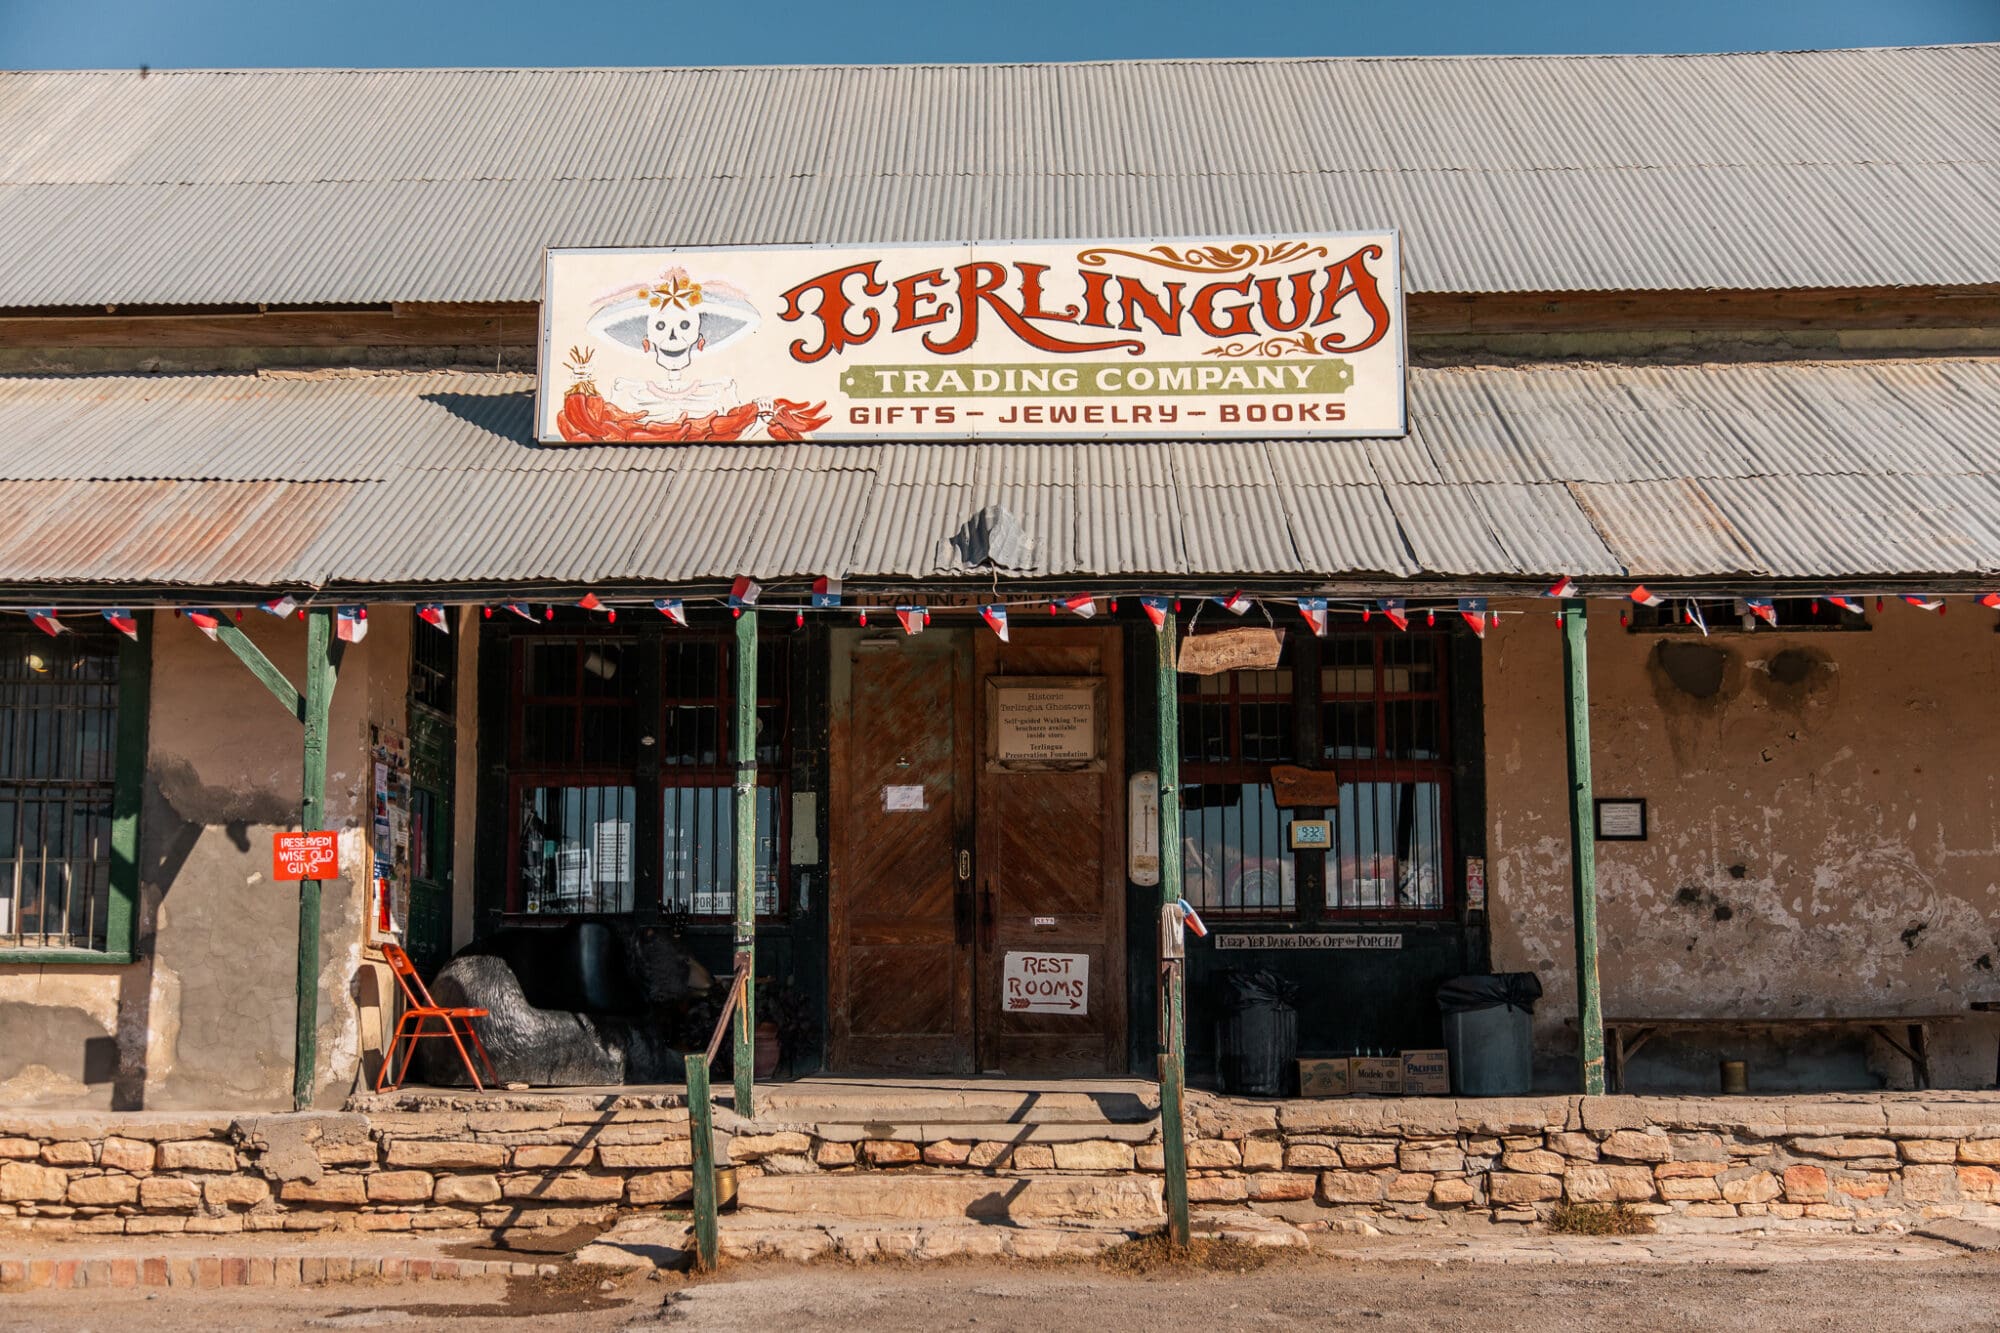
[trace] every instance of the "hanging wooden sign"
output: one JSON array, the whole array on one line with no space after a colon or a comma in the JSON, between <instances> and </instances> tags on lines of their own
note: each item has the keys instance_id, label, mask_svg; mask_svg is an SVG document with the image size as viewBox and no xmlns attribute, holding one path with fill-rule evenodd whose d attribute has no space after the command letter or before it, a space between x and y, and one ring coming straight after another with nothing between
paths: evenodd
<instances>
[{"instance_id":1,"label":"hanging wooden sign","mask_svg":"<svg viewBox=\"0 0 2000 1333\"><path fill-rule=\"evenodd\" d=\"M1293 765L1274 765L1271 771L1274 803L1280 808L1317 807L1333 807L1339 804L1340 777L1333 770L1315 770Z\"/></svg>"},{"instance_id":2,"label":"hanging wooden sign","mask_svg":"<svg viewBox=\"0 0 2000 1333\"><path fill-rule=\"evenodd\" d=\"M1177 667L1180 673L1207 676L1233 670L1261 670L1277 668L1282 653L1284 630L1268 627L1240 627L1188 636L1180 644Z\"/></svg>"}]
</instances>

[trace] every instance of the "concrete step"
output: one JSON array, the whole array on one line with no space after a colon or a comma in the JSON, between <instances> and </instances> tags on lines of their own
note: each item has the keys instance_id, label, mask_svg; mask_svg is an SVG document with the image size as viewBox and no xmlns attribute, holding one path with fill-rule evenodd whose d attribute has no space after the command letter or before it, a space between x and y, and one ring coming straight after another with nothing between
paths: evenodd
<instances>
[{"instance_id":1,"label":"concrete step","mask_svg":"<svg viewBox=\"0 0 2000 1333\"><path fill-rule=\"evenodd\" d=\"M1133 1123L1100 1121L1042 1122L935 1121L923 1123L897 1123L874 1121L822 1121L805 1123L798 1129L826 1141L856 1143L871 1140L899 1140L924 1144L947 1141L966 1142L1039 1143L1043 1144L1106 1141L1134 1144L1148 1143L1158 1138L1158 1120ZM738 1121L737 1133L754 1133L765 1128L761 1119L749 1127Z\"/></svg>"},{"instance_id":2,"label":"concrete step","mask_svg":"<svg viewBox=\"0 0 2000 1333\"><path fill-rule=\"evenodd\" d=\"M1025 1082L970 1080L956 1083L880 1082L813 1079L794 1083L766 1085L757 1090L755 1126L795 1125L1066 1124L1137 1124L1157 1119L1158 1087L1140 1080L1099 1081L1086 1085L1037 1085Z\"/></svg>"},{"instance_id":3,"label":"concrete step","mask_svg":"<svg viewBox=\"0 0 2000 1333\"><path fill-rule=\"evenodd\" d=\"M1027 1172L937 1172L910 1170L768 1176L739 1181L737 1215L772 1214L860 1219L927 1220L967 1219L1017 1223L1077 1222L1155 1225L1164 1219L1161 1178L1141 1175L1062 1175Z\"/></svg>"}]
</instances>

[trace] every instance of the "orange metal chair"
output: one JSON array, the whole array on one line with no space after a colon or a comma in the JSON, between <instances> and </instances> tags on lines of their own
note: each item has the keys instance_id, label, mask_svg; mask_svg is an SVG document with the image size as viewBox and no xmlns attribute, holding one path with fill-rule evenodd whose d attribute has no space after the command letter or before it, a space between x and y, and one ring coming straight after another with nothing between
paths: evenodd
<instances>
[{"instance_id":1,"label":"orange metal chair","mask_svg":"<svg viewBox=\"0 0 2000 1333\"><path fill-rule=\"evenodd\" d=\"M463 1036L470 1039L493 1082L498 1082L497 1072L471 1020L488 1017L487 1009L470 1007L441 1007L434 1002L407 953L394 943L383 943L383 953L397 979L407 1003L378 1075L376 1090L380 1091L389 1077L398 1046L407 1041L401 1073L394 1079L394 1088L401 1088L419 1039L449 1037L454 1043L477 1090L485 1090L463 1039L458 1025L463 1022ZM428 1019L437 1018L443 1023L443 1031L425 1030Z\"/></svg>"}]
</instances>

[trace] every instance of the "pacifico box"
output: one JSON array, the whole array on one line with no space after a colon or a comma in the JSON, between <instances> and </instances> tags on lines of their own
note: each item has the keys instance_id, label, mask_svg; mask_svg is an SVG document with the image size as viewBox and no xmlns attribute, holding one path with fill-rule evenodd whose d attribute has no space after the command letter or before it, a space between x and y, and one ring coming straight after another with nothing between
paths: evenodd
<instances>
[{"instance_id":1,"label":"pacifico box","mask_svg":"<svg viewBox=\"0 0 2000 1333\"><path fill-rule=\"evenodd\" d=\"M1403 1059L1399 1056L1385 1057L1354 1057L1349 1060L1349 1085L1353 1094L1401 1095L1403 1091Z\"/></svg>"},{"instance_id":2,"label":"pacifico box","mask_svg":"<svg viewBox=\"0 0 2000 1333\"><path fill-rule=\"evenodd\" d=\"M1346 1096L1350 1094L1349 1071L1349 1058L1302 1058L1297 1061L1300 1093L1302 1098L1324 1098Z\"/></svg>"},{"instance_id":3,"label":"pacifico box","mask_svg":"<svg viewBox=\"0 0 2000 1333\"><path fill-rule=\"evenodd\" d=\"M1402 1053L1402 1082L1404 1095L1417 1096L1446 1096L1450 1094L1448 1054L1444 1049L1434 1050L1407 1050Z\"/></svg>"}]
</instances>

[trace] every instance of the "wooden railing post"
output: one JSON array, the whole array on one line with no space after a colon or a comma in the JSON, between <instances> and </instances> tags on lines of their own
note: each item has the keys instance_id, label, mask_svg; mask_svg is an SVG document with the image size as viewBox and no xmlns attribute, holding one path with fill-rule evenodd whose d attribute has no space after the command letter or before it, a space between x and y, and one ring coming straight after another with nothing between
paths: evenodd
<instances>
[{"instance_id":1,"label":"wooden railing post","mask_svg":"<svg viewBox=\"0 0 2000 1333\"><path fill-rule=\"evenodd\" d=\"M734 796L734 951L736 972L746 978L739 997L733 1052L736 1115L745 1119L754 1118L755 1010L755 978L757 791L756 755L757 751L758 635L755 609L747 606L740 609L735 632L735 703L732 736L736 777Z\"/></svg>"},{"instance_id":2,"label":"wooden railing post","mask_svg":"<svg viewBox=\"0 0 2000 1333\"><path fill-rule=\"evenodd\" d=\"M1164 1180L1170 1239L1176 1245L1187 1245L1190 1235L1184 1112L1185 990L1182 959L1161 959L1160 972L1162 993L1159 1069ZM1158 722L1157 751L1160 831L1159 848L1161 904L1174 905L1182 896L1181 817L1179 768L1178 675L1176 667L1177 617L1169 611L1156 636L1158 648L1156 676Z\"/></svg>"},{"instance_id":3,"label":"wooden railing post","mask_svg":"<svg viewBox=\"0 0 2000 1333\"><path fill-rule=\"evenodd\" d=\"M692 1194L695 1246L696 1271L711 1272L717 1267L719 1251L717 1170L714 1152L714 1126L708 1058L705 1053L689 1053L685 1059L686 1085L693 1164Z\"/></svg>"},{"instance_id":4,"label":"wooden railing post","mask_svg":"<svg viewBox=\"0 0 2000 1333\"><path fill-rule=\"evenodd\" d=\"M304 726L301 827L309 831L324 827L328 732L331 701L337 677L333 656L335 609L330 607L313 607L307 611L307 650L303 714ZM315 1092L321 909L320 882L308 879L299 884L296 973L294 1108L303 1111L311 1106Z\"/></svg>"},{"instance_id":5,"label":"wooden railing post","mask_svg":"<svg viewBox=\"0 0 2000 1333\"><path fill-rule=\"evenodd\" d=\"M1570 793L1570 835L1578 1010L1580 1084L1585 1095L1602 1095L1605 1091L1604 1041L1597 948L1595 876L1595 819L1590 757L1589 700L1586 654L1586 605L1580 598L1563 601L1562 612L1565 677L1565 703Z\"/></svg>"}]
</instances>

